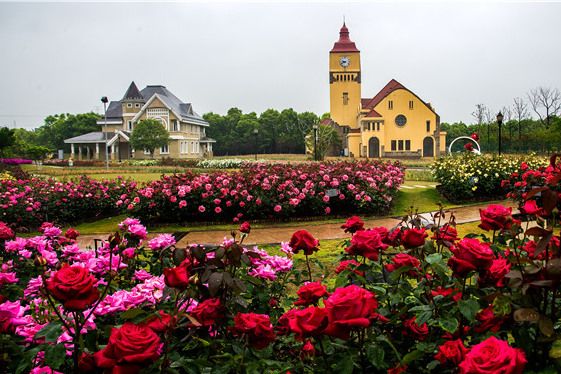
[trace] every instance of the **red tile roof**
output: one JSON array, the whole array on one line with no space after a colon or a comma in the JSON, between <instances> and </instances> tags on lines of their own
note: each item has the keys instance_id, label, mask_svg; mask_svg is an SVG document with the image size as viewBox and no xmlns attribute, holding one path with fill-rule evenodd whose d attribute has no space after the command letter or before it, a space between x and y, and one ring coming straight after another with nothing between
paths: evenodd
<instances>
[{"instance_id":1,"label":"red tile roof","mask_svg":"<svg viewBox=\"0 0 561 374\"><path fill-rule=\"evenodd\" d=\"M380 117L380 118L382 117L378 112L373 109L367 114L366 115L365 117Z\"/></svg>"},{"instance_id":2,"label":"red tile roof","mask_svg":"<svg viewBox=\"0 0 561 374\"><path fill-rule=\"evenodd\" d=\"M330 53L343 52L360 52L356 47L355 43L350 40L349 33L348 29L344 23L340 30L340 37L338 41L334 45Z\"/></svg>"},{"instance_id":3,"label":"red tile roof","mask_svg":"<svg viewBox=\"0 0 561 374\"><path fill-rule=\"evenodd\" d=\"M360 99L364 108L372 109L379 103L387 96L394 91L398 89L407 89L394 79L392 79L382 90L371 99L370 99L366 105L364 103L362 100L366 99Z\"/></svg>"}]
</instances>

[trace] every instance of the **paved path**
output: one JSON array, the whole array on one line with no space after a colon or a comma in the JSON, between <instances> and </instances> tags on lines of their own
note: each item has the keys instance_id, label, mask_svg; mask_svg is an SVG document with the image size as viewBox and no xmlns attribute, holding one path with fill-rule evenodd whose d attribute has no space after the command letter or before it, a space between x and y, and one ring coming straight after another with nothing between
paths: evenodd
<instances>
[{"instance_id":1,"label":"paved path","mask_svg":"<svg viewBox=\"0 0 561 374\"><path fill-rule=\"evenodd\" d=\"M309 225L302 221L301 225L260 228L254 228L249 236L244 242L249 245L254 244L269 244L289 241L293 232L300 229L306 229L315 237L321 240L330 239L341 239L349 237L340 228L341 223L330 223ZM185 237L180 240L179 244L183 246L189 243L209 243L213 244L220 243L226 235L229 237L229 232L224 230L216 231L199 231L195 228L187 233ZM457 224L479 221L479 209L487 207L488 203L484 204L449 209L455 214ZM400 222L400 219L388 217L386 218L381 218L365 220L365 226L369 227L384 226L388 228L392 228ZM108 236L100 234L98 235L83 235L78 238L79 243L81 247L89 246L94 248L94 239L104 239ZM503 201L503 205L515 207L513 203L509 201ZM430 213L425 213L421 215L430 221ZM158 234L153 234L148 237L152 237ZM237 227L232 224L234 230Z\"/></svg>"}]
</instances>

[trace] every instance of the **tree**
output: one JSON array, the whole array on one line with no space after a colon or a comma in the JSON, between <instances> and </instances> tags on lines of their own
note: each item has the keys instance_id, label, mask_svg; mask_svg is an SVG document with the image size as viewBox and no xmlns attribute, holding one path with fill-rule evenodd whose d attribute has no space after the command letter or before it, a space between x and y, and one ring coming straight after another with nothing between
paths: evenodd
<instances>
[{"instance_id":1,"label":"tree","mask_svg":"<svg viewBox=\"0 0 561 374\"><path fill-rule=\"evenodd\" d=\"M69 150L70 145L64 143L64 140L73 137L96 131L101 131L101 126L96 123L101 118L97 113L84 113L82 114L59 114L46 117L43 125L36 130L36 145L40 145L45 146L51 149L62 149Z\"/></svg>"},{"instance_id":2,"label":"tree","mask_svg":"<svg viewBox=\"0 0 561 374\"><path fill-rule=\"evenodd\" d=\"M517 121L518 133L518 137L519 143L521 140L521 121L529 117L528 105L524 100L523 98L517 97L513 99L513 110L514 116Z\"/></svg>"},{"instance_id":3,"label":"tree","mask_svg":"<svg viewBox=\"0 0 561 374\"><path fill-rule=\"evenodd\" d=\"M14 130L7 127L1 127L0 130L0 156L4 156L5 149L11 146L15 143L16 139L15 137Z\"/></svg>"},{"instance_id":4,"label":"tree","mask_svg":"<svg viewBox=\"0 0 561 374\"><path fill-rule=\"evenodd\" d=\"M330 126L326 125L318 125L317 134L317 140L314 145L314 132L313 128L306 137L306 147L313 155L315 150L318 160L323 160L330 146L335 143L340 141L339 137L335 129ZM314 146L316 147L314 150Z\"/></svg>"},{"instance_id":5,"label":"tree","mask_svg":"<svg viewBox=\"0 0 561 374\"><path fill-rule=\"evenodd\" d=\"M556 115L561 111L561 93L558 89L554 89L542 87L539 87L529 92L528 99L533 110L538 115L540 122L546 127L544 128L549 129L551 122L551 118Z\"/></svg>"},{"instance_id":6,"label":"tree","mask_svg":"<svg viewBox=\"0 0 561 374\"><path fill-rule=\"evenodd\" d=\"M134 128L130 138L130 144L135 149L143 149L149 151L151 158L153 158L155 149L168 145L169 139L169 133L160 122L154 119L146 119L138 122Z\"/></svg>"}]
</instances>

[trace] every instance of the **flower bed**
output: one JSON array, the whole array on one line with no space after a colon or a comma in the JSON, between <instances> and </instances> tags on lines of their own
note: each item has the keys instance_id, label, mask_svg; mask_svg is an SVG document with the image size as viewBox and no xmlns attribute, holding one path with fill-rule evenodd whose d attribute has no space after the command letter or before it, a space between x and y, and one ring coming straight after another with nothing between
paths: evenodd
<instances>
[{"instance_id":1,"label":"flower bed","mask_svg":"<svg viewBox=\"0 0 561 374\"><path fill-rule=\"evenodd\" d=\"M531 168L536 168L547 164L546 160L536 156L513 156L479 155L469 152L440 158L430 166L435 180L440 183L439 189L449 200L456 202L502 198L506 195L501 185L502 180L507 179L512 173L520 171L520 166L523 161Z\"/></svg>"},{"instance_id":2,"label":"flower bed","mask_svg":"<svg viewBox=\"0 0 561 374\"><path fill-rule=\"evenodd\" d=\"M481 227L491 235L458 237L451 214L441 211L430 226L421 227L419 217L410 217L391 230L379 226L366 231L362 220L354 215L341 228L350 234L334 272L326 274L325 266L313 259L322 244L305 230L298 230L278 251L283 255L271 255L256 247L248 248L242 244L252 228L245 221L231 238L216 246L177 246L172 235L163 234L147 241L145 228L137 219L126 219L98 251L80 249L74 242L79 233L71 229L64 234L53 224L42 224L40 237L18 239L6 225L0 224L0 253L3 261L0 273L0 339L5 355L0 356L0 365L8 371L40 373L163 372L195 373L204 372L375 372L406 373L440 372L520 374L526 369L557 369L561 342L559 285L561 281L559 231L545 233L534 228L523 232L509 209L495 204L481 212ZM546 209L544 217L555 213Z\"/></svg>"},{"instance_id":3,"label":"flower bed","mask_svg":"<svg viewBox=\"0 0 561 374\"><path fill-rule=\"evenodd\" d=\"M49 220L59 223L72 223L110 215L120 211L116 202L125 199L135 191L136 183L118 179L109 181L99 181L83 176L79 181L59 182L52 179L31 178L27 179L5 180L0 180L0 220L7 222L14 227L35 228L44 221Z\"/></svg>"},{"instance_id":4,"label":"flower bed","mask_svg":"<svg viewBox=\"0 0 561 374\"><path fill-rule=\"evenodd\" d=\"M2 163L8 165L17 165L28 164L32 164L32 160L27 159L13 158L2 158L4 159L0 159L0 163Z\"/></svg>"},{"instance_id":5,"label":"flower bed","mask_svg":"<svg viewBox=\"0 0 561 374\"><path fill-rule=\"evenodd\" d=\"M195 175L189 172L181 175L165 176L160 180L152 182L139 190L137 195L128 206L131 213L146 222L219 221L262 218L283 219L297 216L304 217L331 214L342 215L351 212L380 213L387 212L399 186L403 181L403 171L399 164L372 162L336 162L332 163L268 164L261 163L243 164L240 171L232 172L215 172L207 174Z\"/></svg>"}]
</instances>

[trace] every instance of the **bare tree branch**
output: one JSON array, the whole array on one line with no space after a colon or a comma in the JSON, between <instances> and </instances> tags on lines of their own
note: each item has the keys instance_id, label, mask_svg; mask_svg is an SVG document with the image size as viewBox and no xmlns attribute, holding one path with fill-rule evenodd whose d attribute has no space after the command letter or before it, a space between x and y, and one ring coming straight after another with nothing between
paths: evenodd
<instances>
[{"instance_id":1,"label":"bare tree branch","mask_svg":"<svg viewBox=\"0 0 561 374\"><path fill-rule=\"evenodd\" d=\"M558 114L561 110L561 92L557 89L553 89L546 87L539 87L530 91L527 96L533 111L537 114L542 124L548 129L549 129L551 117Z\"/></svg>"}]
</instances>

